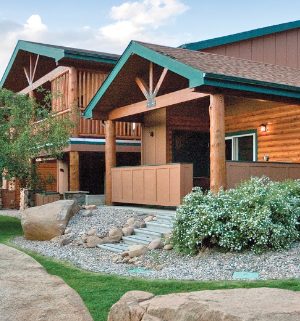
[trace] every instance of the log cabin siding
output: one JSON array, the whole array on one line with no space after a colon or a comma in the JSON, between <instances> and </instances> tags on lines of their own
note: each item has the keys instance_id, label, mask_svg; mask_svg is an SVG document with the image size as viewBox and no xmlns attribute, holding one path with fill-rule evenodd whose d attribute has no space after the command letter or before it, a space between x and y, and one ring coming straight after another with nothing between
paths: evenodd
<instances>
[{"instance_id":1,"label":"log cabin siding","mask_svg":"<svg viewBox=\"0 0 300 321\"><path fill-rule=\"evenodd\" d=\"M229 56L257 61L272 64L287 66L294 68L300 68L300 29L294 29L285 32L275 33L270 35L259 37L230 44L209 48L202 50L202 51Z\"/></svg>"},{"instance_id":2,"label":"log cabin siding","mask_svg":"<svg viewBox=\"0 0 300 321\"><path fill-rule=\"evenodd\" d=\"M300 105L289 105L281 103L270 102L238 98L232 100L226 104L225 119L225 131L229 133L256 129L258 137L258 161L263 161L265 155L269 155L269 161L274 162L291 162L300 163ZM267 124L268 132L261 132L258 127L262 124Z\"/></svg>"}]
</instances>

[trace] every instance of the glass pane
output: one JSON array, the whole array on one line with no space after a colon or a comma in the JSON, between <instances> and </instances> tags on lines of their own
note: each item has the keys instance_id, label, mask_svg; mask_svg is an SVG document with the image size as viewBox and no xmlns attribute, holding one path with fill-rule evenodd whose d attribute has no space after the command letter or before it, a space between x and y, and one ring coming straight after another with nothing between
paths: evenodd
<instances>
[{"instance_id":1,"label":"glass pane","mask_svg":"<svg viewBox=\"0 0 300 321\"><path fill-rule=\"evenodd\" d=\"M232 139L229 139L225 140L225 146L226 160L232 160Z\"/></svg>"},{"instance_id":2,"label":"glass pane","mask_svg":"<svg viewBox=\"0 0 300 321\"><path fill-rule=\"evenodd\" d=\"M238 137L238 160L241 161L253 161L253 136L246 136L242 137Z\"/></svg>"}]
</instances>

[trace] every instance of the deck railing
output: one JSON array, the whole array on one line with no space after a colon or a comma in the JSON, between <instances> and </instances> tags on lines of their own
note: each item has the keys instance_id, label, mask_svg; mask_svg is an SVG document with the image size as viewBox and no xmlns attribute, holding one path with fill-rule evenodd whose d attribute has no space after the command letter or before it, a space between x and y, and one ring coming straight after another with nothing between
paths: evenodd
<instances>
[{"instance_id":1,"label":"deck railing","mask_svg":"<svg viewBox=\"0 0 300 321\"><path fill-rule=\"evenodd\" d=\"M281 181L289 179L300 179L300 163L291 163L269 162L244 162L226 161L227 188L233 188L240 183L253 177L257 177L266 176L275 181Z\"/></svg>"},{"instance_id":2,"label":"deck railing","mask_svg":"<svg viewBox=\"0 0 300 321\"><path fill-rule=\"evenodd\" d=\"M78 105L81 112L83 112L92 98L106 78L108 73L99 72L95 72L84 70L78 70L78 74L77 78L78 84ZM68 100L69 72L67 71L51 81L52 105L52 110L55 114L54 115L58 117L69 117L71 111ZM101 138L105 137L105 129L104 122L100 120L87 119L80 117L78 135L82 137ZM116 122L116 137L119 139L140 139L141 135L141 125L137 123L136 124L127 122Z\"/></svg>"}]
</instances>

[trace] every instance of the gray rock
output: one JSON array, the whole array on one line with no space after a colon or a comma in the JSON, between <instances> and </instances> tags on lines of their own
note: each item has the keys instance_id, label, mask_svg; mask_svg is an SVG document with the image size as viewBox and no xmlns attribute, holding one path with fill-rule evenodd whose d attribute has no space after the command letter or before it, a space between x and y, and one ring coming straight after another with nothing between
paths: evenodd
<instances>
[{"instance_id":1,"label":"gray rock","mask_svg":"<svg viewBox=\"0 0 300 321\"><path fill-rule=\"evenodd\" d=\"M142 245L131 245L133 246L129 246L128 250L128 254L130 258L137 257L143 255L147 252L148 248L146 246Z\"/></svg>"},{"instance_id":2,"label":"gray rock","mask_svg":"<svg viewBox=\"0 0 300 321\"><path fill-rule=\"evenodd\" d=\"M129 226L130 227L126 227L122 228L122 232L124 236L129 236L133 234L134 230L134 228Z\"/></svg>"},{"instance_id":3,"label":"gray rock","mask_svg":"<svg viewBox=\"0 0 300 321\"><path fill-rule=\"evenodd\" d=\"M149 251L150 250L161 249L163 247L163 243L161 238L157 238L157 239L152 240L148 246Z\"/></svg>"},{"instance_id":4,"label":"gray rock","mask_svg":"<svg viewBox=\"0 0 300 321\"><path fill-rule=\"evenodd\" d=\"M89 230L88 231L86 234L89 236L96 235L97 233L97 229L96 228L92 228Z\"/></svg>"},{"instance_id":5,"label":"gray rock","mask_svg":"<svg viewBox=\"0 0 300 321\"><path fill-rule=\"evenodd\" d=\"M13 248L0 244L0 282L1 286L0 297L0 319L4 321L8 320L21 321L27 320L34 321L40 321L44 320L51 321L55 321L59 320L64 321L92 321L92 318L79 295L60 278L53 275L49 275L41 265L28 255Z\"/></svg>"},{"instance_id":6,"label":"gray rock","mask_svg":"<svg viewBox=\"0 0 300 321\"><path fill-rule=\"evenodd\" d=\"M69 220L72 216L78 212L79 208L77 204L72 200L62 200L40 206L28 208L23 212L22 211L21 222L24 233L25 238L31 240L50 240L56 236L59 236L63 234Z\"/></svg>"},{"instance_id":7,"label":"gray rock","mask_svg":"<svg viewBox=\"0 0 300 321\"><path fill-rule=\"evenodd\" d=\"M171 244L167 244L162 248L165 250L172 250L173 249L173 245Z\"/></svg>"},{"instance_id":8,"label":"gray rock","mask_svg":"<svg viewBox=\"0 0 300 321\"><path fill-rule=\"evenodd\" d=\"M99 244L102 243L102 239L95 235L90 235L92 236L88 236L86 240L86 247L90 248L94 248L95 247Z\"/></svg>"},{"instance_id":9,"label":"gray rock","mask_svg":"<svg viewBox=\"0 0 300 321\"><path fill-rule=\"evenodd\" d=\"M115 228L110 229L108 235L109 239L113 242L119 242L121 239L123 235L122 229L114 227Z\"/></svg>"},{"instance_id":10,"label":"gray rock","mask_svg":"<svg viewBox=\"0 0 300 321\"><path fill-rule=\"evenodd\" d=\"M92 211L90 210L85 210L82 212L82 216L85 217L89 217L93 215Z\"/></svg>"}]
</instances>

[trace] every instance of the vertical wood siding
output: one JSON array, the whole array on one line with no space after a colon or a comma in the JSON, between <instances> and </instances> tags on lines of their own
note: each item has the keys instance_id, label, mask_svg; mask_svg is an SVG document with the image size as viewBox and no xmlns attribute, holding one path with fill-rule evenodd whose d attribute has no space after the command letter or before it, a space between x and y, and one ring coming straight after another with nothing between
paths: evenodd
<instances>
[{"instance_id":1,"label":"vertical wood siding","mask_svg":"<svg viewBox=\"0 0 300 321\"><path fill-rule=\"evenodd\" d=\"M296 29L255 38L231 44L205 49L203 51L240 58L253 60L273 64L288 66L294 68L300 68L300 29Z\"/></svg>"},{"instance_id":2,"label":"vertical wood siding","mask_svg":"<svg viewBox=\"0 0 300 321\"><path fill-rule=\"evenodd\" d=\"M70 73L66 72L63 74L51 81L52 107L52 111L55 112L60 112L65 110L69 108L68 97L68 92L69 74Z\"/></svg>"}]
</instances>

